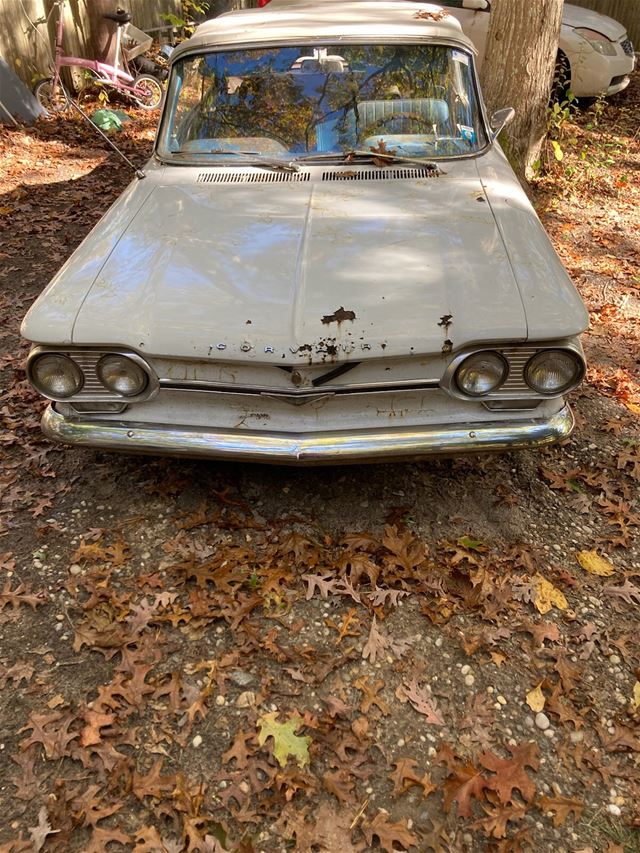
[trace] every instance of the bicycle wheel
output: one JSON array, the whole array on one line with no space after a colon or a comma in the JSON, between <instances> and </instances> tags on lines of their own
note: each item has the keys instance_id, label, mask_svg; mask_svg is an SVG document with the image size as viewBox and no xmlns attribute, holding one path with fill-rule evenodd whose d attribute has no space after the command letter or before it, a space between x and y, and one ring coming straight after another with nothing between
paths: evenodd
<instances>
[{"instance_id":1,"label":"bicycle wheel","mask_svg":"<svg viewBox=\"0 0 640 853\"><path fill-rule=\"evenodd\" d=\"M164 95L164 91L161 85L157 79L150 75L143 74L135 78L134 85L136 92L135 98L140 107L146 110L154 110L160 107L162 103Z\"/></svg>"},{"instance_id":2,"label":"bicycle wheel","mask_svg":"<svg viewBox=\"0 0 640 853\"><path fill-rule=\"evenodd\" d=\"M34 87L33 92L39 103L47 113L57 113L66 111L70 106L68 95L60 82L54 87L53 82L53 78L46 78L38 82Z\"/></svg>"}]
</instances>

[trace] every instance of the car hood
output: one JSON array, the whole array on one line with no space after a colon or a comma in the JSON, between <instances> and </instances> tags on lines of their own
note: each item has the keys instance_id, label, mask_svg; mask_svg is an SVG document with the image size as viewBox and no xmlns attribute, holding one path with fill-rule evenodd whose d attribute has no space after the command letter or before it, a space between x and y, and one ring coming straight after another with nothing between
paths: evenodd
<instances>
[{"instance_id":1,"label":"car hood","mask_svg":"<svg viewBox=\"0 0 640 853\"><path fill-rule=\"evenodd\" d=\"M594 30L603 34L611 40L616 41L622 38L626 31L624 25L609 17L589 9L565 3L563 9L562 24L574 28L588 28Z\"/></svg>"},{"instance_id":2,"label":"car hood","mask_svg":"<svg viewBox=\"0 0 640 853\"><path fill-rule=\"evenodd\" d=\"M534 317L533 334L545 340L582 330L584 310L525 196L498 148L481 158L486 163L482 177L475 159L446 162L442 176L418 178L412 168L312 167L291 175L257 168L200 170L191 167L151 169L146 179L132 185L80 247L29 312L23 324L23 336L38 343L130 347L143 354L189 359L257 359L280 364L440 353L483 342L526 341Z\"/></svg>"},{"instance_id":3,"label":"car hood","mask_svg":"<svg viewBox=\"0 0 640 853\"><path fill-rule=\"evenodd\" d=\"M448 174L436 178L408 179L394 170L365 169L370 180L351 180L361 169L340 170L347 179L322 181L322 170L316 167L291 176L292 180L273 182L280 174L258 169L219 169L216 178L252 181L245 183L199 183L195 180L157 185L126 229L89 291L75 322L72 343L120 342L157 355L247 357L248 353L278 358L315 360L358 352L358 356L431 353L483 339L500 340L525 339L526 325L523 306L502 241L473 162L447 167ZM333 178L337 171L332 167L324 171Z\"/></svg>"}]
</instances>

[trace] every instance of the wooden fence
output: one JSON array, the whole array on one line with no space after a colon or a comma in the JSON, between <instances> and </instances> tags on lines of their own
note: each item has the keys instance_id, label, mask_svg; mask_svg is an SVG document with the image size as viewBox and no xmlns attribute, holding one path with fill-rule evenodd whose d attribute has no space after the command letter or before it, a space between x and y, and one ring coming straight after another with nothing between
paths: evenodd
<instances>
[{"instance_id":1,"label":"wooden fence","mask_svg":"<svg viewBox=\"0 0 640 853\"><path fill-rule=\"evenodd\" d=\"M624 24L627 28L628 33L635 46L636 51L640 51L640 0L570 0L573 4L592 9L602 14L607 15Z\"/></svg>"},{"instance_id":2,"label":"wooden fence","mask_svg":"<svg viewBox=\"0 0 640 853\"><path fill-rule=\"evenodd\" d=\"M0 0L0 55L30 87L36 78L49 75L55 40L55 12L46 20L52 8L52 0ZM69 0L65 5L65 51L72 55L87 56L95 55L95 42L91 31L89 10L97 0ZM162 13L172 13L180 17L180 0L123 0L117 3L110 4L114 10L117 5L128 9L132 15L134 24L142 30L151 31L163 26Z\"/></svg>"}]
</instances>

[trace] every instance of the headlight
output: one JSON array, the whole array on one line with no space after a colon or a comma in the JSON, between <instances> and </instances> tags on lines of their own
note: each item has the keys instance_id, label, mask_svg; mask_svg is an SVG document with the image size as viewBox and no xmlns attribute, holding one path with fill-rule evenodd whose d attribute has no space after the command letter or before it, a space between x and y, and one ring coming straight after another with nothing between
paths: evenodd
<instances>
[{"instance_id":1,"label":"headlight","mask_svg":"<svg viewBox=\"0 0 640 853\"><path fill-rule=\"evenodd\" d=\"M597 31L586 28L575 28L575 32L579 34L583 38L588 41L592 48L604 56L616 56L616 44L603 34Z\"/></svg>"},{"instance_id":2,"label":"headlight","mask_svg":"<svg viewBox=\"0 0 640 853\"><path fill-rule=\"evenodd\" d=\"M455 373L455 382L460 391L470 396L476 397L483 396L498 389L506 380L508 373L508 365L504 358L496 352L476 352L469 356L460 364Z\"/></svg>"},{"instance_id":3,"label":"headlight","mask_svg":"<svg viewBox=\"0 0 640 853\"><path fill-rule=\"evenodd\" d=\"M128 397L133 397L142 393L148 384L148 376L145 370L133 360L122 355L105 355L98 363L96 367L97 376L105 388L121 396Z\"/></svg>"},{"instance_id":4,"label":"headlight","mask_svg":"<svg viewBox=\"0 0 640 853\"><path fill-rule=\"evenodd\" d=\"M582 378L584 370L582 361L576 354L569 350L550 349L539 352L530 359L525 367L524 378L529 387L536 392L548 396L557 396L567 391L579 383Z\"/></svg>"},{"instance_id":5,"label":"headlight","mask_svg":"<svg viewBox=\"0 0 640 853\"><path fill-rule=\"evenodd\" d=\"M30 367L30 379L35 388L45 396L57 399L69 399L82 389L84 382L84 377L82 371L74 361L66 355L57 353L46 353L35 358Z\"/></svg>"}]
</instances>

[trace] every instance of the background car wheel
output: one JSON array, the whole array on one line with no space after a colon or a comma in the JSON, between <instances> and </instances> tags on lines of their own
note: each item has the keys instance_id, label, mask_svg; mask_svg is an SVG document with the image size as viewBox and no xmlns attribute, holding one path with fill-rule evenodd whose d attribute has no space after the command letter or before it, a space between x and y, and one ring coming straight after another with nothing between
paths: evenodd
<instances>
[{"instance_id":1,"label":"background car wheel","mask_svg":"<svg viewBox=\"0 0 640 853\"><path fill-rule=\"evenodd\" d=\"M53 82L53 78L46 78L38 82L33 89L34 94L40 105L49 113L57 113L66 111L70 107L69 98L62 84L58 82L54 87Z\"/></svg>"},{"instance_id":2,"label":"background car wheel","mask_svg":"<svg viewBox=\"0 0 640 853\"><path fill-rule=\"evenodd\" d=\"M140 75L134 80L134 85L136 92L135 96L139 106L146 110L153 110L157 109L161 106L165 92L157 79L150 75Z\"/></svg>"}]
</instances>

